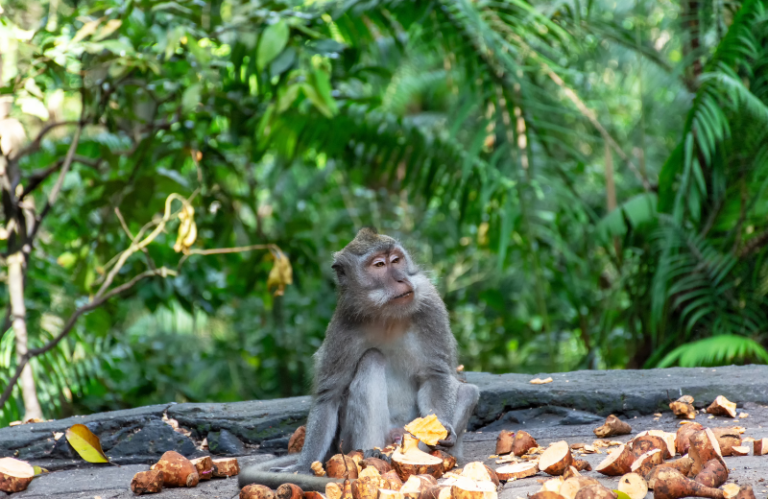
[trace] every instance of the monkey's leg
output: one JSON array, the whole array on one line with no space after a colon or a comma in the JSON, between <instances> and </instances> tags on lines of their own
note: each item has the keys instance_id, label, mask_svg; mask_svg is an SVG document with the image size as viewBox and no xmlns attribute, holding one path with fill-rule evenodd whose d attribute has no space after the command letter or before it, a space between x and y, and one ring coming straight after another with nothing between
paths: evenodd
<instances>
[{"instance_id":1,"label":"monkey's leg","mask_svg":"<svg viewBox=\"0 0 768 499\"><path fill-rule=\"evenodd\" d=\"M385 448L388 433L390 428L389 413L387 398L386 357L378 349L370 349L364 354L359 362L352 382L349 388L349 396L342 410L341 432L340 436L345 453L357 449L366 450L375 447Z\"/></svg>"},{"instance_id":2,"label":"monkey's leg","mask_svg":"<svg viewBox=\"0 0 768 499\"><path fill-rule=\"evenodd\" d=\"M475 407L479 399L479 389L475 385L460 383L458 385L455 410L453 416L452 424L456 433L456 442L452 448L447 450L460 461L463 461L463 437L467 427L468 422L472 415Z\"/></svg>"}]
</instances>

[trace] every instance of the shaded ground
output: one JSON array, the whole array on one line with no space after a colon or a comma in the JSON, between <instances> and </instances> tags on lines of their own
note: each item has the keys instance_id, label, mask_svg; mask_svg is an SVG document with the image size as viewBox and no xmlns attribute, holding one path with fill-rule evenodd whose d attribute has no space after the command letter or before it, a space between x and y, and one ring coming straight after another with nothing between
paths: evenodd
<instances>
[{"instance_id":1,"label":"shaded ground","mask_svg":"<svg viewBox=\"0 0 768 499\"><path fill-rule=\"evenodd\" d=\"M579 442L592 443L595 437L592 431L602 419L588 413L549 406L508 412L495 422L466 435L466 456L468 460L481 460L493 467L497 466L494 459L487 459L494 451L496 437L500 429L516 430L525 429L543 446L558 440L566 440L570 444ZM134 496L128 487L134 473L147 469L148 465L125 465L121 467L104 466L82 469L57 471L35 480L25 492L12 495L13 499L40 499L44 498L71 499L126 499ZM731 472L729 481L753 485L757 498L765 498L768 490L768 456L727 457L726 462ZM762 438L768 436L768 407L746 402L740 409L749 413L749 417L735 421L724 416L709 420L707 414L700 414L696 420L709 427L739 425L747 428L744 437ZM170 489L152 496L159 499L218 498L235 498L239 492L236 479L218 479L204 482L194 489ZM639 416L628 420L633 427L633 434L648 429L678 430L679 422L667 411L658 419L651 415ZM530 478L507 483L500 492L501 499L524 498L540 488L539 480L547 477L542 474ZM611 479L594 472L584 472L585 475L597 478L610 488L617 488L618 478ZM242 466L270 457L265 455L240 457ZM604 453L581 456L594 466L605 457ZM614 439L627 442L629 435Z\"/></svg>"}]
</instances>

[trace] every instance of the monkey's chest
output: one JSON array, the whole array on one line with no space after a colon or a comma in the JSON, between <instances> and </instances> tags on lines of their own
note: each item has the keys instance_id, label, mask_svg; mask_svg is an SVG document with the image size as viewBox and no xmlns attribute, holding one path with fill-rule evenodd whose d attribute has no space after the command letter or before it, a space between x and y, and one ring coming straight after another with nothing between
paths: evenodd
<instances>
[{"instance_id":1,"label":"monkey's chest","mask_svg":"<svg viewBox=\"0 0 768 499\"><path fill-rule=\"evenodd\" d=\"M411 350L405 341L391 349L384 348L384 352L387 359L386 373L387 393L387 399L390 416L390 424L394 427L401 427L418 416L417 396L418 392L418 384L416 376L420 362L409 353L416 350Z\"/></svg>"}]
</instances>

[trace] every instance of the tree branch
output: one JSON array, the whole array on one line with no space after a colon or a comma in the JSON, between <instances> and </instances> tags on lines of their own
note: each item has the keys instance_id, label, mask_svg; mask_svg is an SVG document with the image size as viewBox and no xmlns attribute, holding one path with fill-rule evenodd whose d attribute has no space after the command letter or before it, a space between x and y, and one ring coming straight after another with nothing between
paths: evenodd
<instances>
[{"instance_id":1,"label":"tree branch","mask_svg":"<svg viewBox=\"0 0 768 499\"><path fill-rule=\"evenodd\" d=\"M78 125L82 128L84 121L63 121L61 122L55 122L46 124L33 141L11 158L11 161L17 161L22 157L37 151L40 147L43 139L49 132L58 127L70 125Z\"/></svg>"},{"instance_id":2,"label":"tree branch","mask_svg":"<svg viewBox=\"0 0 768 499\"><path fill-rule=\"evenodd\" d=\"M53 339L41 347L35 349L31 349L23 356L19 360L13 376L11 377L0 398L0 406L1 408L10 397L12 391L24 368L28 363L30 359L41 355L56 347L71 331L76 323L77 319L83 314L101 306L107 301L112 298L135 286L138 282L148 277L155 276L165 277L177 275L175 271L162 266L162 268L155 270L149 270L135 276L129 281L108 291L101 296L95 298L87 304L76 309L71 315L66 322L60 333Z\"/></svg>"}]
</instances>

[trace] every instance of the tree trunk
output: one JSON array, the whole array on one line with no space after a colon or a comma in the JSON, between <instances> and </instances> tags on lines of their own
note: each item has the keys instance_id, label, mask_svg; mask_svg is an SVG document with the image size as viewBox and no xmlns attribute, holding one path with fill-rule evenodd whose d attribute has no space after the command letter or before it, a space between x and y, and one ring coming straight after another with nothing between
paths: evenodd
<instances>
[{"instance_id":1,"label":"tree trunk","mask_svg":"<svg viewBox=\"0 0 768 499\"><path fill-rule=\"evenodd\" d=\"M19 362L28 353L28 338L26 324L26 310L24 300L24 275L23 268L25 260L23 253L19 251L8 257L8 285L12 319L12 325L15 333L17 362ZM36 387L31 365L28 363L23 370L19 379L21 387L25 412L23 420L35 418L42 419L42 412L36 392Z\"/></svg>"}]
</instances>

